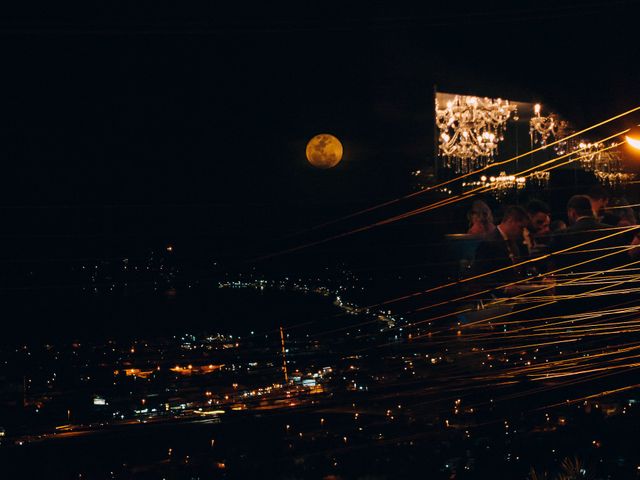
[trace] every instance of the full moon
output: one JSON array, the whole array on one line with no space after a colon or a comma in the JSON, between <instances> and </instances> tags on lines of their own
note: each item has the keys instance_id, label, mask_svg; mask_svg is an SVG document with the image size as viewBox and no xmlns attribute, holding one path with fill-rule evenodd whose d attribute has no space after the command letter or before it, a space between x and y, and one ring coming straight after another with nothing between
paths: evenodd
<instances>
[{"instance_id":1,"label":"full moon","mask_svg":"<svg viewBox=\"0 0 640 480\"><path fill-rule=\"evenodd\" d=\"M334 167L341 161L343 153L343 148L341 142L334 136L330 134L318 134L309 141L306 147L306 156L310 164L317 168L326 169Z\"/></svg>"}]
</instances>

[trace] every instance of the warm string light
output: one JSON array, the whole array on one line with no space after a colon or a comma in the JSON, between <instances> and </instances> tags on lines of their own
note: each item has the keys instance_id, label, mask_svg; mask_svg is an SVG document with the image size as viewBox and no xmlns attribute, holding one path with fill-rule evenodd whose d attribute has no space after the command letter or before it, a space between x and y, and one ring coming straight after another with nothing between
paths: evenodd
<instances>
[{"instance_id":1,"label":"warm string light","mask_svg":"<svg viewBox=\"0 0 640 480\"><path fill-rule=\"evenodd\" d=\"M509 332L509 337L514 338L514 333L522 332L526 330L535 330L523 335L518 335L517 338L528 338L538 336L548 336L550 333L534 333L537 328L543 328L539 326L522 328ZM609 335L621 333L620 324L610 328L608 324L605 327L601 328L595 333L592 328L588 333L591 335ZM491 325L491 322L511 315L510 313L505 315L498 315L482 321L464 325L465 328L472 326L477 329L479 324L487 324ZM486 334L467 336L463 339L466 341L477 341L483 337L493 337L497 335L501 338L505 332L494 332L490 334ZM547 305L556 303L552 301L526 309L520 310L520 313L526 311L535 309ZM566 336L575 337L576 333L571 333L561 332L560 336ZM557 324L574 324L576 320L571 320L566 322L557 322ZM640 280L640 275L632 280L636 282ZM546 323L549 318L538 319ZM498 323L502 324L509 323L502 320ZM454 330L461 327L455 327L448 330ZM604 289L596 289L592 291L603 290ZM629 331L628 328L621 332ZM460 340L456 334L456 340ZM414 322L414 325L421 322ZM427 334L421 336L431 336ZM632 331L640 331L636 329ZM631 262L634 263L640 263L640 262ZM558 337L558 334L553 335ZM415 339L422 337L418 336ZM626 282L620 282L621 284Z\"/></svg>"},{"instance_id":2,"label":"warm string light","mask_svg":"<svg viewBox=\"0 0 640 480\"><path fill-rule=\"evenodd\" d=\"M498 315L485 319L479 320L475 322L468 323L462 326L464 328L468 328L480 324L489 322L519 313L539 308L553 304L557 302L556 300L552 300L523 309L517 311L513 311ZM620 285L632 280L623 280L623 281L595 289L590 290L589 293L592 293L610 288L610 287ZM564 300L569 300L579 298L579 294L569 296ZM636 261L625 264L625 266L636 264L640 264L640 261ZM614 271L621 266L606 270L606 272ZM640 281L640 275L639 275L632 281ZM574 280L570 281L564 284L569 284L576 281ZM591 276L600 275L599 271ZM521 294L525 296L528 292Z\"/></svg>"},{"instance_id":3,"label":"warm string light","mask_svg":"<svg viewBox=\"0 0 640 480\"><path fill-rule=\"evenodd\" d=\"M549 362L551 366L576 364L576 368L583 369L580 377L573 376L557 379L553 385L542 385L512 394L504 395L499 394L495 389L516 385L521 382L514 380L504 380L511 378L516 378L525 372L520 367L509 367L491 375L484 375L476 373L466 373L450 375L455 371L464 372L458 368L448 369L450 373L441 372L444 383L437 388L425 389L414 389L405 393L409 396L421 395L427 397L432 396L433 400L414 403L414 407L431 405L435 403L455 399L455 408L459 409L461 402L465 403L463 399L472 394L474 390L492 387L496 394L495 401L503 401L536 395L612 376L624 369L635 368L632 364L618 365L613 369L595 369L579 367L574 358L569 358L561 361ZM468 404L467 413L472 412L478 408L496 404L493 398L488 402ZM547 343L527 344L527 348L543 346ZM451 393L450 397L442 398L445 393ZM558 357L562 359L562 351ZM594 354L593 359L598 357ZM554 344L559 342L548 342Z\"/></svg>"},{"instance_id":4,"label":"warm string light","mask_svg":"<svg viewBox=\"0 0 640 480\"><path fill-rule=\"evenodd\" d=\"M572 399L538 408L537 410L541 410L559 407L562 406L567 406L586 401L591 399L600 398L625 391L631 390L635 389L640 388L640 384L634 384L615 389L607 390L599 392L598 393L582 397Z\"/></svg>"},{"instance_id":5,"label":"warm string light","mask_svg":"<svg viewBox=\"0 0 640 480\"><path fill-rule=\"evenodd\" d=\"M579 326L578 322L593 320L601 317L594 312L583 312L582 314L566 315L552 317L546 316L529 320L499 321L500 326L517 325L521 328L497 332L493 330L494 325L490 322L475 326L474 330L481 328L488 329L489 332L465 335L463 340L467 342L476 342L490 340L498 338L502 343L507 339L528 339L538 336L549 336L549 332L543 330L562 325L562 332L557 332L552 335L554 339L567 336L578 340L584 334L571 329L575 326ZM630 307L609 312L607 313L612 316L605 325L591 323L591 327L600 325L598 329L591 328L589 334L601 333L613 326L617 327L630 325L636 327L639 319L629 322L616 321L614 326L613 320L623 319L637 313L637 308ZM533 323L531 327L520 326ZM545 333L536 333L537 329ZM550 320L563 320L553 322ZM612 332L617 333L619 329Z\"/></svg>"},{"instance_id":6,"label":"warm string light","mask_svg":"<svg viewBox=\"0 0 640 480\"><path fill-rule=\"evenodd\" d=\"M368 306L364 308L373 308L387 305L437 291L446 288L463 284L505 271L521 267L528 264L538 262L542 260L568 252L573 251L581 247L588 245L639 229L640 225L620 228L610 228L615 232L604 236L594 239L551 253L539 256L535 258L524 260L505 267L500 268L460 280L439 285L426 290L415 292L414 293L392 299L376 304ZM504 286L516 285L527 281L527 279L523 279L518 281L510 283ZM590 262L595 259L589 259L584 262ZM619 253L615 251L613 254Z\"/></svg>"},{"instance_id":7,"label":"warm string light","mask_svg":"<svg viewBox=\"0 0 640 480\"><path fill-rule=\"evenodd\" d=\"M476 298L493 290L491 287L487 289L440 302L427 305L404 313L410 314L461 301ZM615 247L615 251L553 270L546 275L556 275L560 272L610 257L633 248L629 246ZM559 252L555 252L553 255L563 255L573 253L572 250L605 239L622 234L640 227L615 227L608 229L617 232L602 238L582 243ZM529 292L525 292L516 296L496 300L486 306L493 306L526 296L530 296L554 288L558 283L554 283ZM459 310L421 320L413 323L414 326L469 312L476 309L468 307ZM369 320L352 326L339 328L315 334L315 337L347 330L377 322L377 320ZM367 310L419 296L425 293L421 291L402 297L394 299L382 304L370 305L361 310ZM526 278L505 284L504 287L514 286L531 281ZM580 278L585 278L589 275L594 276L603 274L600 270L596 272L587 272ZM616 270L627 271L626 267L632 264L627 264L616 268ZM611 249L606 247L602 249L595 249L592 251L607 251ZM495 270L486 274L490 275L499 271ZM537 262L544 257L538 257ZM574 279L575 283L581 279ZM545 300L551 298L546 295ZM416 335L415 339L422 338ZM454 284L446 284L449 286Z\"/></svg>"},{"instance_id":8,"label":"warm string light","mask_svg":"<svg viewBox=\"0 0 640 480\"><path fill-rule=\"evenodd\" d=\"M482 291L457 297L455 298L421 307L404 313L406 315L449 304L478 297L483 294L490 293L493 289L489 288ZM414 326L473 311L476 309L468 307L455 311L413 322L412 325ZM547 275L553 275L559 272L580 266L585 264L604 259L610 256L620 253L620 250L614 252L576 263L551 271ZM512 297L496 300L487 306L494 306L504 302L505 303L517 298L534 294L554 288L557 284L542 286L541 288L530 292L526 292ZM315 334L314 336L319 336L336 333L377 322L379 320L370 320L353 325L330 330ZM505 284L504 287L518 285L527 282L531 280L526 278ZM599 271L597 272L586 272L594 274L592 276L603 274ZM626 251L633 247L620 247ZM413 295L423 294L421 291ZM364 308L367 309L373 308L374 306ZM415 340L422 337L416 336ZM545 300L550 298L548 295ZM582 245L576 245L576 248Z\"/></svg>"},{"instance_id":9,"label":"warm string light","mask_svg":"<svg viewBox=\"0 0 640 480\"><path fill-rule=\"evenodd\" d=\"M476 292L445 301L424 306L406 313L414 313L436 307L463 300L467 300L485 294L489 293L493 290L491 288ZM619 252L620 249L625 249L629 250L633 247L614 247L617 251L612 254L607 254L589 259L560 268L550 271L546 275L551 276L549 275L557 276L559 272L587 264L596 261L601 260ZM505 287L514 286L529 282L532 280L526 278L507 283L503 286ZM608 247L601 249L592 249L593 252L605 251L611 249ZM575 252L568 251L561 254L562 255L567 255ZM580 275L584 275L596 272L585 272ZM534 292L529 292L522 295L527 295ZM519 295L510 298L517 298L521 295ZM545 287L541 290L545 290L549 287ZM472 309L467 309L463 311L469 311ZM581 254L585 250L580 250ZM582 246L581 244L576 247Z\"/></svg>"},{"instance_id":10,"label":"warm string light","mask_svg":"<svg viewBox=\"0 0 640 480\"><path fill-rule=\"evenodd\" d=\"M558 360L554 361L549 361L551 357L547 357L546 361L532 366L522 367L516 366L508 368L490 377L483 376L481 380L486 380L492 378L496 379L517 377L526 374L546 369L550 371L560 371L556 368L565 368L562 366L574 367L582 370L582 375L593 373L593 371L588 372L580 365L597 360L601 366L603 361L608 364L619 363L638 357L638 355L614 358L606 358L636 350L639 348L636 343L629 348L622 348L625 346L615 345L608 347L610 352L601 352L601 348L589 351L587 350L577 353L573 357L563 358L561 353ZM558 341L551 342L542 342L525 345L524 348L531 348L535 347L538 352L539 347L558 343ZM492 352L500 352L510 347L482 350L481 355L489 354ZM636 366L627 362L626 364L613 366L623 368L625 367L630 368ZM478 374L473 374L469 377L479 379ZM523 346L518 346L514 348L523 348ZM604 367L602 371L608 370ZM576 341L572 339L571 342Z\"/></svg>"},{"instance_id":11,"label":"warm string light","mask_svg":"<svg viewBox=\"0 0 640 480\"><path fill-rule=\"evenodd\" d=\"M535 309L554 304L558 300L552 299L535 305L531 307L521 309L517 311L511 311L473 322L467 323L461 326L457 326L446 329L450 331L461 328L467 329L471 327L476 327L482 324L489 324L494 321ZM555 286L549 285L540 288L531 292L525 292L515 297L521 297L547 290ZM503 299L499 299L487 305L487 308L494 307L498 305L510 301L509 297ZM592 292L598 291L622 284L632 280L624 280L626 281L616 283L592 290ZM636 264L640 264L640 261L628 263L619 267L615 267L606 271L611 271L631 265ZM428 319L422 320L417 322L413 322L414 325L431 322L435 320L433 317ZM414 337L415 339L422 338L431 334L418 335ZM634 282L640 280L640 275L633 279ZM601 275L599 271L589 276ZM619 253L615 252L602 257L605 257ZM576 294L566 299L577 298ZM443 318L451 315L442 315L437 318ZM565 283L568 284L576 281L576 279ZM470 312L472 309L468 309Z\"/></svg>"},{"instance_id":12,"label":"warm string light","mask_svg":"<svg viewBox=\"0 0 640 480\"><path fill-rule=\"evenodd\" d=\"M456 399L463 398L477 388L499 387L503 386L516 385L517 381L504 382L501 378L516 378L520 375L542 370L546 368L551 372L559 372L558 368L562 368L566 374L570 368L574 369L571 375L557 376L553 386L545 385L514 394L498 396L497 400L502 401L536 395L587 382L592 382L636 367L633 362L628 361L633 357L619 355L637 348L637 344L632 349L623 349L618 345L607 346L610 351L602 355L592 354L602 348L591 351L591 358L583 359L578 355L587 354L588 350L579 352L573 357L563 359L562 351L558 357L562 359L533 367L534 369L524 370L518 367L502 369L498 375L491 375L465 374L447 378L449 382L454 382L458 386L454 388L439 387L433 391L433 396L440 398L443 392L463 391L465 395L456 395ZM539 347L564 343L575 343L580 338L574 338L563 340L555 340L556 334L543 333L542 336L555 338L550 342L538 342L531 344L496 348L495 351ZM615 335L630 329L602 332L607 335ZM429 405L438 400L434 397L433 401L422 402L422 405ZM475 406L487 406L489 402L473 404ZM518 335L522 338L529 338L529 335ZM420 391L416 390L410 394L416 394ZM619 358L606 358L618 355ZM580 366L588 364L587 368ZM595 364L596 358L599 363ZM608 362L603 365L602 361ZM493 405L493 398L490 403Z\"/></svg>"}]
</instances>

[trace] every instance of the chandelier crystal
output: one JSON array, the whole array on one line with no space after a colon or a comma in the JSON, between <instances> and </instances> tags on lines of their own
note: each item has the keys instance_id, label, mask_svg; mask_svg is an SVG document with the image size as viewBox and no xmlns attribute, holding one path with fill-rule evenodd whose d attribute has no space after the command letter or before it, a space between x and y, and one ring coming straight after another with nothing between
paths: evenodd
<instances>
[{"instance_id":1,"label":"chandelier crystal","mask_svg":"<svg viewBox=\"0 0 640 480\"><path fill-rule=\"evenodd\" d=\"M606 146L602 143L589 143L582 141L573 148L579 156L580 165L585 171L592 172L601 183L610 187L617 187L635 179L635 174L623 172L624 168L621 156L617 149L612 149L604 150Z\"/></svg>"},{"instance_id":2,"label":"chandelier crystal","mask_svg":"<svg viewBox=\"0 0 640 480\"><path fill-rule=\"evenodd\" d=\"M456 173L464 173L485 166L492 161L502 140L507 121L512 117L516 120L516 106L505 100L499 99L482 98L473 96L455 96L453 100L448 101L445 107L441 109L436 99L436 124L439 130L439 151L444 160L444 167L452 169Z\"/></svg>"},{"instance_id":3,"label":"chandelier crystal","mask_svg":"<svg viewBox=\"0 0 640 480\"><path fill-rule=\"evenodd\" d=\"M578 154L580 158L580 166L586 171L590 171L597 175L599 173L616 173L621 172L623 168L621 159L619 153L614 150L610 150L602 151L606 147L601 143L592 143L580 142L576 148Z\"/></svg>"},{"instance_id":4,"label":"chandelier crystal","mask_svg":"<svg viewBox=\"0 0 640 480\"><path fill-rule=\"evenodd\" d=\"M529 176L531 183L535 186L539 187L544 188L548 187L548 185L550 178L550 172L546 171L533 171Z\"/></svg>"},{"instance_id":5,"label":"chandelier crystal","mask_svg":"<svg viewBox=\"0 0 640 480\"><path fill-rule=\"evenodd\" d=\"M526 187L526 179L527 178L513 175L509 175L503 171L497 176L492 176L488 178L485 176L481 176L481 181L484 182L484 185L490 188L494 196L499 200L504 199L507 195L515 190L520 190Z\"/></svg>"},{"instance_id":6,"label":"chandelier crystal","mask_svg":"<svg viewBox=\"0 0 640 480\"><path fill-rule=\"evenodd\" d=\"M575 137L567 140L565 139L575 132L571 127L568 121L559 119L561 120L556 120L557 126L554 135L558 142L553 146L555 153L559 156L564 155L569 152L575 150L578 142Z\"/></svg>"},{"instance_id":7,"label":"chandelier crystal","mask_svg":"<svg viewBox=\"0 0 640 480\"><path fill-rule=\"evenodd\" d=\"M618 187L627 183L634 180L635 176L633 173L615 172L617 173L596 171L595 175L601 183L609 187Z\"/></svg>"},{"instance_id":8,"label":"chandelier crystal","mask_svg":"<svg viewBox=\"0 0 640 480\"><path fill-rule=\"evenodd\" d=\"M547 117L541 116L541 105L537 103L534 107L534 116L531 118L529 123L530 127L531 147L535 144L540 144L542 147L546 145L550 137L556 137L558 125L553 115Z\"/></svg>"}]
</instances>

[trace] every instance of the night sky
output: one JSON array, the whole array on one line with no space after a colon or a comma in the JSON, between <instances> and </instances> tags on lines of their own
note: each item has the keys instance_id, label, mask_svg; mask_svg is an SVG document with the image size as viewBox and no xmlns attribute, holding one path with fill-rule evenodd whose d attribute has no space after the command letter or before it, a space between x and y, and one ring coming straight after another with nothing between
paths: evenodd
<instances>
[{"instance_id":1,"label":"night sky","mask_svg":"<svg viewBox=\"0 0 640 480\"><path fill-rule=\"evenodd\" d=\"M444 3L417 8L376 4L300 3L295 6L254 5L160 6L153 2L98 9L93 7L5 10L0 25L2 57L2 149L4 158L0 192L0 231L5 259L53 259L124 254L167 242L212 256L231 251L251 258L264 242L412 191L411 171L428 166L433 154L432 89L541 102L583 127L640 103L636 1L521 2ZM316 170L305 161L304 146L314 134L332 132L345 146L344 160L331 171Z\"/></svg>"}]
</instances>

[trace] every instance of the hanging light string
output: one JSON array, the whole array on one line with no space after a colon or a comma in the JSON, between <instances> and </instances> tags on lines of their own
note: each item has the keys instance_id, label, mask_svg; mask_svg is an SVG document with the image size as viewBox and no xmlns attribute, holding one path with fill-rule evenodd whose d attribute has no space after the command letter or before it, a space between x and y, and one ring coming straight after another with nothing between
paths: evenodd
<instances>
[{"instance_id":1,"label":"hanging light string","mask_svg":"<svg viewBox=\"0 0 640 480\"><path fill-rule=\"evenodd\" d=\"M477 298L481 295L492 292L494 288L487 289L440 302L434 303L405 312L405 314L411 314L473 298ZM616 228L609 229L617 231L612 234L585 242L551 254L536 258L535 262L543 259L603 240L640 228L639 226ZM559 272L575 268L593 262L605 259L622 252L632 250L636 246L627 246L615 251L559 268L547 273L547 275L554 275ZM432 317L412 323L412 326L431 322L452 316L472 311L475 308L467 307L459 310ZM378 322L378 319L361 322L357 324L316 333L312 336L320 336L357 328L366 325ZM554 285L548 285L530 292L525 292L516 296L497 300L489 305L494 306L514 298L518 298L551 289ZM504 284L503 287L515 286L531 281L525 278ZM419 292L401 298L402 300L441 289L437 286L433 289ZM504 268L494 270L478 276L468 278L471 280L494 274L504 270ZM389 301L383 303L364 307L359 310L364 311L393 302ZM632 262L615 268L620 269L625 268L636 262ZM591 276L601 275L602 271L593 272ZM590 275L584 275L572 281L575 282ZM523 264L531 262L533 260L526 260ZM452 283L440 287L450 286ZM400 301L400 298L393 301Z\"/></svg>"}]
</instances>

